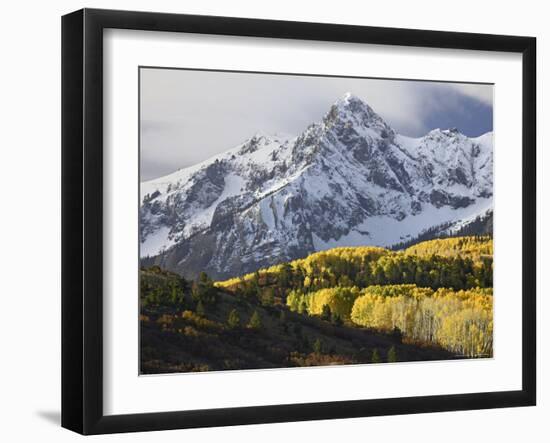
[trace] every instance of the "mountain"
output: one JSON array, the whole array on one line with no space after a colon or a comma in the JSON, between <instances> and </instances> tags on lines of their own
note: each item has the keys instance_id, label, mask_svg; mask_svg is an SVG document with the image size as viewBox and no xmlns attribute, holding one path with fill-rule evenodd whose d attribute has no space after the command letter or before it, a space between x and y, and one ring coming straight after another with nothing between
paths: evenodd
<instances>
[{"instance_id":1,"label":"mountain","mask_svg":"<svg viewBox=\"0 0 550 443\"><path fill-rule=\"evenodd\" d=\"M374 245L388 246L409 241L432 228L443 226L447 229L460 228L492 211L493 178L492 132L471 139L454 129L434 130L420 138L411 138L398 134L363 100L348 93L334 103L321 121L311 125L295 138L257 134L238 146L199 164L141 184L140 233L140 252L142 264L157 264L192 279L202 270L217 280L238 275L277 263L303 257L313 252L340 246Z\"/></svg>"}]
</instances>

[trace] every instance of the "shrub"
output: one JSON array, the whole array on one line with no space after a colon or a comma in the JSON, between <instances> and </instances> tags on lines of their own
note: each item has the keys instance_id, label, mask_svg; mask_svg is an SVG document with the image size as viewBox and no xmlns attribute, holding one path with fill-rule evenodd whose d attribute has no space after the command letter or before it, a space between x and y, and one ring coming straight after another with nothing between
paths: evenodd
<instances>
[{"instance_id":1,"label":"shrub","mask_svg":"<svg viewBox=\"0 0 550 443\"><path fill-rule=\"evenodd\" d=\"M387 361L391 363L392 362L397 362L397 353L394 345L389 350L387 356Z\"/></svg>"},{"instance_id":2,"label":"shrub","mask_svg":"<svg viewBox=\"0 0 550 443\"><path fill-rule=\"evenodd\" d=\"M323 346L322 341L318 338L317 338L314 343L313 346L313 351L318 354L321 354L323 351Z\"/></svg>"},{"instance_id":3,"label":"shrub","mask_svg":"<svg viewBox=\"0 0 550 443\"><path fill-rule=\"evenodd\" d=\"M248 324L248 328L257 330L261 328L262 324L260 316L257 311L254 311L254 312L251 317Z\"/></svg>"},{"instance_id":4,"label":"shrub","mask_svg":"<svg viewBox=\"0 0 550 443\"><path fill-rule=\"evenodd\" d=\"M231 329L237 329L240 325L240 317L238 313L234 308L233 310L231 310L228 316L227 324L230 330Z\"/></svg>"}]
</instances>

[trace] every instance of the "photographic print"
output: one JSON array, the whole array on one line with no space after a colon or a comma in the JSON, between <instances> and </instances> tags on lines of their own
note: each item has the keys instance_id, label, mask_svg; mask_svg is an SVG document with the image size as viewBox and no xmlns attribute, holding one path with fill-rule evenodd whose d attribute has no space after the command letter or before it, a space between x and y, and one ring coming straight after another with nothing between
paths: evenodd
<instances>
[{"instance_id":1,"label":"photographic print","mask_svg":"<svg viewBox=\"0 0 550 443\"><path fill-rule=\"evenodd\" d=\"M139 222L140 278L140 374L151 374L464 359L493 357L493 85L428 81L142 67L139 71L140 181Z\"/></svg>"}]
</instances>

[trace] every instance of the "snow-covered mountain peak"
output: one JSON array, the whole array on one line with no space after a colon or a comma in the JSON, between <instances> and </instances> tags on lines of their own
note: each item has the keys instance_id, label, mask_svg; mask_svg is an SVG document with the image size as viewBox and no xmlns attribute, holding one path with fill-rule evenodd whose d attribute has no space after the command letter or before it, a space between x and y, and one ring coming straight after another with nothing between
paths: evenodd
<instances>
[{"instance_id":1,"label":"snow-covered mountain peak","mask_svg":"<svg viewBox=\"0 0 550 443\"><path fill-rule=\"evenodd\" d=\"M241 149L239 150L239 154L247 154L255 152L260 149L268 145L272 144L274 140L270 137L264 134L260 133L256 133L250 138L245 141L242 145Z\"/></svg>"},{"instance_id":2,"label":"snow-covered mountain peak","mask_svg":"<svg viewBox=\"0 0 550 443\"><path fill-rule=\"evenodd\" d=\"M468 137L463 134L455 127L446 129L438 128L432 130L426 134L425 138L430 139L437 140L439 141L449 139L458 138L463 139Z\"/></svg>"},{"instance_id":3,"label":"snow-covered mountain peak","mask_svg":"<svg viewBox=\"0 0 550 443\"><path fill-rule=\"evenodd\" d=\"M383 120L373 109L368 103L359 97L348 92L336 100L327 115L339 113L340 117L355 118L362 118L378 120Z\"/></svg>"},{"instance_id":4,"label":"snow-covered mountain peak","mask_svg":"<svg viewBox=\"0 0 550 443\"><path fill-rule=\"evenodd\" d=\"M348 93L335 101L321 121L310 125L298 136L255 134L239 145L198 164L178 171L170 175L141 184L142 201L140 215L141 257L191 277L204 270L215 278L234 276L271 264L305 256L312 252L336 246L377 245L385 246L409 240L430 228L467 219L492 208L492 132L476 138L469 138L455 129L435 129L422 137L414 138L399 135L361 98Z\"/></svg>"},{"instance_id":5,"label":"snow-covered mountain peak","mask_svg":"<svg viewBox=\"0 0 550 443\"><path fill-rule=\"evenodd\" d=\"M340 97L334 102L333 106L343 110L350 110L353 112L357 112L363 110L371 114L375 114L375 113L369 104L364 100L358 96L353 94L350 92L346 92L343 96Z\"/></svg>"},{"instance_id":6,"label":"snow-covered mountain peak","mask_svg":"<svg viewBox=\"0 0 550 443\"><path fill-rule=\"evenodd\" d=\"M249 154L261 150L276 150L279 146L283 145L293 138L290 134L280 134L282 133L269 134L261 132L257 132L243 143L238 151L239 154Z\"/></svg>"},{"instance_id":7,"label":"snow-covered mountain peak","mask_svg":"<svg viewBox=\"0 0 550 443\"><path fill-rule=\"evenodd\" d=\"M358 134L363 135L376 133L384 138L391 138L396 134L393 130L384 120L367 102L355 95L348 92L338 99L333 105L325 116L323 120L324 125L328 128L334 128L340 131L346 129L353 128Z\"/></svg>"},{"instance_id":8,"label":"snow-covered mountain peak","mask_svg":"<svg viewBox=\"0 0 550 443\"><path fill-rule=\"evenodd\" d=\"M370 106L363 100L359 97L355 95L350 92L346 92L345 94L340 97L334 102L334 106L342 108L346 108L352 106L360 106L365 107L371 110Z\"/></svg>"}]
</instances>

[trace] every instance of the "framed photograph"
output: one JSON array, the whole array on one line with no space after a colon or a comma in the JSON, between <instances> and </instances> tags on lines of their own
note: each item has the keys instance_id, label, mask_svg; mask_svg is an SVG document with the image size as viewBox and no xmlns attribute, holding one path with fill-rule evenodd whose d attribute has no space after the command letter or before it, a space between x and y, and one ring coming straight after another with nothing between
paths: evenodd
<instances>
[{"instance_id":1,"label":"framed photograph","mask_svg":"<svg viewBox=\"0 0 550 443\"><path fill-rule=\"evenodd\" d=\"M63 163L62 426L83 434L93 434L536 405L535 305L536 217L535 141L536 125L535 38L217 17L84 9L62 17L62 159Z\"/></svg>"}]
</instances>

